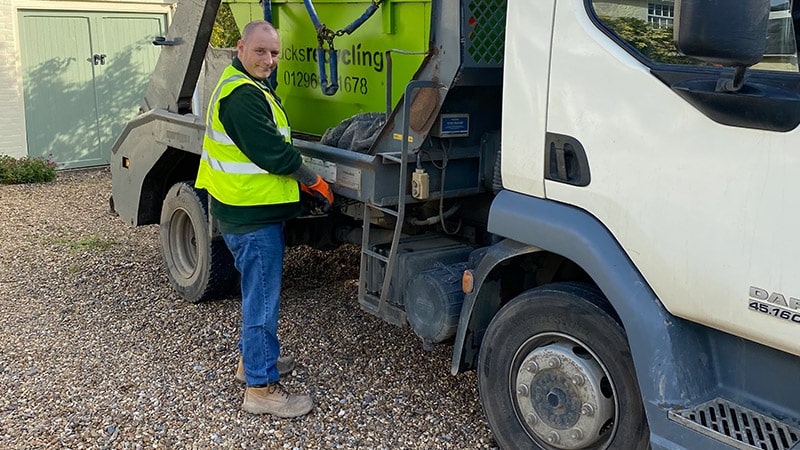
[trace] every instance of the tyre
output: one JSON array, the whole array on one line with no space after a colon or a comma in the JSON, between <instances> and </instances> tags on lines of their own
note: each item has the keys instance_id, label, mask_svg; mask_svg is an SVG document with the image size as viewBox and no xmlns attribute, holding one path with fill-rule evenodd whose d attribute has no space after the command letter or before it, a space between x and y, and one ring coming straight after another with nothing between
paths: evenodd
<instances>
[{"instance_id":1,"label":"tyre","mask_svg":"<svg viewBox=\"0 0 800 450\"><path fill-rule=\"evenodd\" d=\"M160 247L170 283L182 298L194 303L213 298L223 297L235 287L238 279L232 255L221 238L210 239L208 229L207 192L194 188L191 182L179 182L172 186L163 201L160 223Z\"/></svg>"},{"instance_id":2,"label":"tyre","mask_svg":"<svg viewBox=\"0 0 800 450\"><path fill-rule=\"evenodd\" d=\"M545 449L637 450L649 448L649 432L631 355L624 330L608 309L600 292L591 286L575 283L555 283L526 291L504 306L492 320L484 337L479 356L478 377L480 398L487 419L498 443L502 449L538 448Z\"/></svg>"}]
</instances>

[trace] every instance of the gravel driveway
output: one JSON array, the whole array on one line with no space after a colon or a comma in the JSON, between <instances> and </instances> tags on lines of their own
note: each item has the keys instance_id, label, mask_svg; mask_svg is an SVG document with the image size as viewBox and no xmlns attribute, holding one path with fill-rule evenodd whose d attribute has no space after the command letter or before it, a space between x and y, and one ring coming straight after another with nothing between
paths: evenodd
<instances>
[{"instance_id":1,"label":"gravel driveway","mask_svg":"<svg viewBox=\"0 0 800 450\"><path fill-rule=\"evenodd\" d=\"M311 394L317 406L309 416L289 420L251 415L240 410L243 388L233 381L241 300L236 297L194 305L183 301L170 289L158 248L158 226L130 228L107 210L112 178L107 168L60 173L57 182L0 187L0 448L288 448L381 448L464 449L496 447L480 409L474 372L453 377L449 372L452 347L446 344L426 353L411 329L395 327L359 310L357 303L358 249L350 246L326 254L303 247L288 249L279 330L285 353L297 356L298 368L284 383L293 392Z\"/></svg>"}]
</instances>

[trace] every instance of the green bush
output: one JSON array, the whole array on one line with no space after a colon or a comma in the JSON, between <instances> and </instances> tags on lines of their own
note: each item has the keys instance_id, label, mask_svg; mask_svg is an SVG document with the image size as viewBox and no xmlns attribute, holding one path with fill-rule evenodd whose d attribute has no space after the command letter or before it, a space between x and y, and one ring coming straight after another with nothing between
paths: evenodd
<instances>
[{"instance_id":1,"label":"green bush","mask_svg":"<svg viewBox=\"0 0 800 450\"><path fill-rule=\"evenodd\" d=\"M20 184L25 183L48 182L55 180L56 176L56 163L48 159L41 157L32 158L24 157L18 159L5 155L0 155L0 184Z\"/></svg>"}]
</instances>

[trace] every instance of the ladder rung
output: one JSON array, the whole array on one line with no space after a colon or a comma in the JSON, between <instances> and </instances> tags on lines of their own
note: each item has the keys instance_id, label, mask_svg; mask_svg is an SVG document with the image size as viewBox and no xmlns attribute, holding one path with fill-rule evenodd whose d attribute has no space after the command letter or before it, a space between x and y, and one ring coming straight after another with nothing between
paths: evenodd
<instances>
[{"instance_id":1,"label":"ladder rung","mask_svg":"<svg viewBox=\"0 0 800 450\"><path fill-rule=\"evenodd\" d=\"M380 154L382 157L384 161L389 161L397 163L402 163L402 155L401 151L396 153L382 153Z\"/></svg>"},{"instance_id":2,"label":"ladder rung","mask_svg":"<svg viewBox=\"0 0 800 450\"><path fill-rule=\"evenodd\" d=\"M362 253L363 253L369 256L377 259L385 263L387 263L389 258L387 256L383 255L380 254L371 250L366 249L362 249Z\"/></svg>"},{"instance_id":3,"label":"ladder rung","mask_svg":"<svg viewBox=\"0 0 800 450\"><path fill-rule=\"evenodd\" d=\"M380 211L386 214L397 217L399 214L398 212L394 210L369 203L365 203L366 206Z\"/></svg>"}]
</instances>

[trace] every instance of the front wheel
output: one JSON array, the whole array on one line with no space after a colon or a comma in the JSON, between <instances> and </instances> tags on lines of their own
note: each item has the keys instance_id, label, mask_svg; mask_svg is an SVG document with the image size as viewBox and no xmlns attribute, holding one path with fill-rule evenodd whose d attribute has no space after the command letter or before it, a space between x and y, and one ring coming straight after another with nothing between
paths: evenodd
<instances>
[{"instance_id":1,"label":"front wheel","mask_svg":"<svg viewBox=\"0 0 800 450\"><path fill-rule=\"evenodd\" d=\"M478 378L480 397L488 421L502 449L535 448L547 450L581 449L592 450L636 450L649 448L649 432L632 359L624 330L607 309L601 293L591 286L575 283L555 283L526 291L504 306L492 320L484 338L479 357Z\"/></svg>"},{"instance_id":2,"label":"front wheel","mask_svg":"<svg viewBox=\"0 0 800 450\"><path fill-rule=\"evenodd\" d=\"M208 232L207 193L194 187L188 182L179 182L171 187L164 200L162 207L160 226L160 247L171 285L181 297L193 303L208 299L221 297L229 293L237 281L237 277L232 255L221 238L211 239Z\"/></svg>"}]
</instances>

